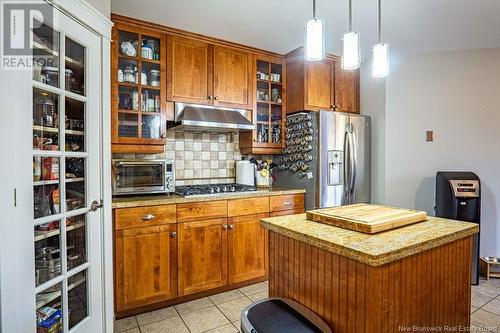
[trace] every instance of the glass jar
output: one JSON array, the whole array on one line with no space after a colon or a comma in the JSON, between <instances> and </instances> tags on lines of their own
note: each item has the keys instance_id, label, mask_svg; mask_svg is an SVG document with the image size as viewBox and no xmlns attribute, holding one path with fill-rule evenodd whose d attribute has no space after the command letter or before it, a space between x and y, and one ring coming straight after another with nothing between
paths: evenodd
<instances>
[{"instance_id":1,"label":"glass jar","mask_svg":"<svg viewBox=\"0 0 500 333\"><path fill-rule=\"evenodd\" d=\"M42 70L43 82L49 85L58 87L59 72L57 67L52 67L46 66L42 68Z\"/></svg>"},{"instance_id":2,"label":"glass jar","mask_svg":"<svg viewBox=\"0 0 500 333\"><path fill-rule=\"evenodd\" d=\"M151 70L150 73L150 85L153 86L160 86L160 71L158 70Z\"/></svg>"},{"instance_id":3,"label":"glass jar","mask_svg":"<svg viewBox=\"0 0 500 333\"><path fill-rule=\"evenodd\" d=\"M73 90L74 80L73 75L73 71L70 69L66 69L65 72L65 84L66 90Z\"/></svg>"},{"instance_id":4,"label":"glass jar","mask_svg":"<svg viewBox=\"0 0 500 333\"><path fill-rule=\"evenodd\" d=\"M151 48L147 45L143 45L141 48L141 56L142 58L152 60L153 58L153 52Z\"/></svg>"},{"instance_id":5,"label":"glass jar","mask_svg":"<svg viewBox=\"0 0 500 333\"><path fill-rule=\"evenodd\" d=\"M125 68L123 72L123 80L124 82L133 83L135 82L134 69L130 66L129 66Z\"/></svg>"},{"instance_id":6,"label":"glass jar","mask_svg":"<svg viewBox=\"0 0 500 333\"><path fill-rule=\"evenodd\" d=\"M55 102L50 98L46 92L42 92L34 98L34 124L37 125L49 127L57 127L57 114L55 108Z\"/></svg>"}]
</instances>

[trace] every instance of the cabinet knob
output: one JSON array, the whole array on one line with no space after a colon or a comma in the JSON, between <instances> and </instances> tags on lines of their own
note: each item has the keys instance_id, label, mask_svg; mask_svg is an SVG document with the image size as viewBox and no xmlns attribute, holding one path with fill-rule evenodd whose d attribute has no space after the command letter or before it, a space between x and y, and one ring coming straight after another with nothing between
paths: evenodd
<instances>
[{"instance_id":1,"label":"cabinet knob","mask_svg":"<svg viewBox=\"0 0 500 333\"><path fill-rule=\"evenodd\" d=\"M234 229L234 225L232 224L230 224L229 227L230 230L233 230Z\"/></svg>"},{"instance_id":2,"label":"cabinet knob","mask_svg":"<svg viewBox=\"0 0 500 333\"><path fill-rule=\"evenodd\" d=\"M144 221L149 221L154 219L156 217L152 214L147 214L143 216L142 219Z\"/></svg>"},{"instance_id":3,"label":"cabinet knob","mask_svg":"<svg viewBox=\"0 0 500 333\"><path fill-rule=\"evenodd\" d=\"M228 229L228 225L223 225L223 230L227 230Z\"/></svg>"},{"instance_id":4,"label":"cabinet knob","mask_svg":"<svg viewBox=\"0 0 500 333\"><path fill-rule=\"evenodd\" d=\"M209 95L211 96L208 96L208 99L211 100L213 99L213 96Z\"/></svg>"},{"instance_id":5,"label":"cabinet knob","mask_svg":"<svg viewBox=\"0 0 500 333\"><path fill-rule=\"evenodd\" d=\"M177 234L175 231L173 232L171 232L170 235L172 238L176 238Z\"/></svg>"},{"instance_id":6,"label":"cabinet knob","mask_svg":"<svg viewBox=\"0 0 500 333\"><path fill-rule=\"evenodd\" d=\"M218 96L216 96L215 95L214 100L218 100Z\"/></svg>"},{"instance_id":7,"label":"cabinet knob","mask_svg":"<svg viewBox=\"0 0 500 333\"><path fill-rule=\"evenodd\" d=\"M166 138L166 134L162 134L161 137L162 138Z\"/></svg>"}]
</instances>

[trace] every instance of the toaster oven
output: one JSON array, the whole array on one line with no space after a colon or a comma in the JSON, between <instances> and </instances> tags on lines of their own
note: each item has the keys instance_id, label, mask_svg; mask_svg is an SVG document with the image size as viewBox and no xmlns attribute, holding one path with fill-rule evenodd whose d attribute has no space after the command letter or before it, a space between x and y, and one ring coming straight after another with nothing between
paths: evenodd
<instances>
[{"instance_id":1,"label":"toaster oven","mask_svg":"<svg viewBox=\"0 0 500 333\"><path fill-rule=\"evenodd\" d=\"M160 193L170 193L175 191L175 181L174 162L165 160L132 160L116 159L112 161L113 187L113 195L149 194Z\"/></svg>"}]
</instances>

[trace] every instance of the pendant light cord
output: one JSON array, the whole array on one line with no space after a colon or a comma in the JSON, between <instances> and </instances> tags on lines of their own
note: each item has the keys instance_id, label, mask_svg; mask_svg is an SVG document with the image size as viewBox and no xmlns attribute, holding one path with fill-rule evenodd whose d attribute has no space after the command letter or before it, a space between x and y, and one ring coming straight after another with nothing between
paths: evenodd
<instances>
[{"instance_id":1,"label":"pendant light cord","mask_svg":"<svg viewBox=\"0 0 500 333\"><path fill-rule=\"evenodd\" d=\"M313 19L316 19L316 0L313 0Z\"/></svg>"},{"instance_id":2,"label":"pendant light cord","mask_svg":"<svg viewBox=\"0 0 500 333\"><path fill-rule=\"evenodd\" d=\"M349 0L349 32L352 32L352 0Z\"/></svg>"},{"instance_id":3,"label":"pendant light cord","mask_svg":"<svg viewBox=\"0 0 500 333\"><path fill-rule=\"evenodd\" d=\"M381 41L382 28L381 17L381 0L378 0L378 42L380 45Z\"/></svg>"}]
</instances>

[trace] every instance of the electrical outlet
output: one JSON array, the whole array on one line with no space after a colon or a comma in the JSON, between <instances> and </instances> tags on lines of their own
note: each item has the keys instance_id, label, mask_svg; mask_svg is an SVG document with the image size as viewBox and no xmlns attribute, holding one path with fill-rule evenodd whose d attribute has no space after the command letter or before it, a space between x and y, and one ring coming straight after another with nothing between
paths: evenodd
<instances>
[{"instance_id":1,"label":"electrical outlet","mask_svg":"<svg viewBox=\"0 0 500 333\"><path fill-rule=\"evenodd\" d=\"M433 136L433 132L431 129L430 131L426 131L426 141L429 142L433 142L434 140Z\"/></svg>"}]
</instances>

